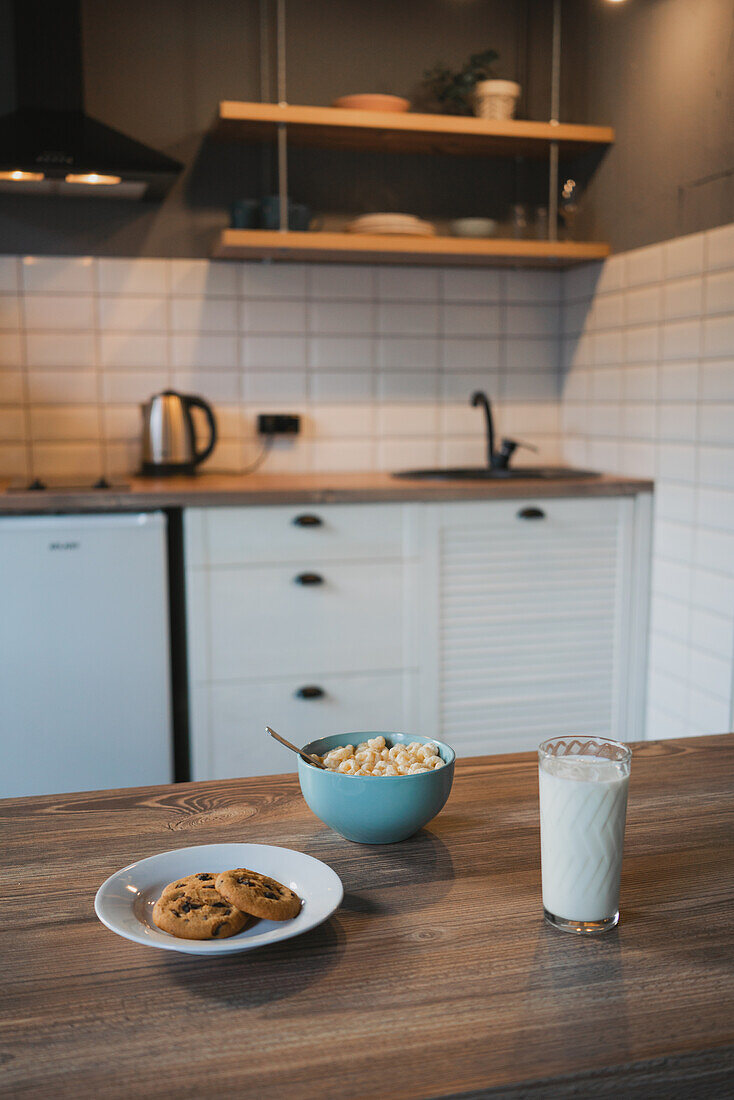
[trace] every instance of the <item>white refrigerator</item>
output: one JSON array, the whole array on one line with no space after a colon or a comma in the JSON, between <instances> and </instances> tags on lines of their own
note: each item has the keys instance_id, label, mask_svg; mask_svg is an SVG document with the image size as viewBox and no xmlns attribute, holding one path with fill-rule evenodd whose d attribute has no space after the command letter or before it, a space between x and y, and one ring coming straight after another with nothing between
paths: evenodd
<instances>
[{"instance_id":1,"label":"white refrigerator","mask_svg":"<svg viewBox=\"0 0 734 1100\"><path fill-rule=\"evenodd\" d=\"M166 517L161 513L0 517L0 798L172 782L173 772L166 536Z\"/></svg>"}]
</instances>

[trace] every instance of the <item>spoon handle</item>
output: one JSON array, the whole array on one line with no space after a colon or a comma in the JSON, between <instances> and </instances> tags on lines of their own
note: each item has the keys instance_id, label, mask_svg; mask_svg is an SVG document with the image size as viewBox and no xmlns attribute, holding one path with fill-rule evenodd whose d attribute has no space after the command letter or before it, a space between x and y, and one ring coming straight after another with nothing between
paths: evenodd
<instances>
[{"instance_id":1,"label":"spoon handle","mask_svg":"<svg viewBox=\"0 0 734 1100\"><path fill-rule=\"evenodd\" d=\"M276 740L296 753L307 763L323 770L327 770L320 760L304 752L288 741L268 726L266 726L266 732Z\"/></svg>"}]
</instances>

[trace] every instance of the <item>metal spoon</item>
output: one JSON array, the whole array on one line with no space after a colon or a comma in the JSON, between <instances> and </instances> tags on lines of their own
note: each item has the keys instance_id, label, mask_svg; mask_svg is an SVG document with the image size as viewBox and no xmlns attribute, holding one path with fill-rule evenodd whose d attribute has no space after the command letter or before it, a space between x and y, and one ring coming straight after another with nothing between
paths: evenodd
<instances>
[{"instance_id":1,"label":"metal spoon","mask_svg":"<svg viewBox=\"0 0 734 1100\"><path fill-rule=\"evenodd\" d=\"M296 753L307 763L323 770L329 770L318 758L307 753L298 748L277 733L272 728L266 726L266 732L276 740Z\"/></svg>"}]
</instances>

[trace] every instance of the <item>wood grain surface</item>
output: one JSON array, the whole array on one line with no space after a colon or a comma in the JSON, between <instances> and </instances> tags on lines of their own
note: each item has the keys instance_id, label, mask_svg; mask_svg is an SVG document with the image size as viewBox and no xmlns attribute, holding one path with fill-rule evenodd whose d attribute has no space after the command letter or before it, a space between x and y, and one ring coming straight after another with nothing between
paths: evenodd
<instances>
[{"instance_id":1,"label":"wood grain surface","mask_svg":"<svg viewBox=\"0 0 734 1100\"><path fill-rule=\"evenodd\" d=\"M464 238L453 236L421 236L319 231L240 230L231 228L220 231L211 255L221 259L258 259L393 264L424 264L460 266L492 266L503 265L541 267L563 267L605 258L611 253L609 243L505 238Z\"/></svg>"},{"instance_id":2,"label":"wood grain surface","mask_svg":"<svg viewBox=\"0 0 734 1100\"><path fill-rule=\"evenodd\" d=\"M187 477L129 478L129 491L65 492L7 492L9 482L0 479L0 513L61 513L73 511L113 511L192 506L227 506L257 504L315 504L361 502L393 502L625 496L652 491L653 483L647 480L604 475L598 477L561 480L518 480L481 483L462 481L415 481L393 478L389 473L367 472L350 474L203 474Z\"/></svg>"},{"instance_id":3,"label":"wood grain surface","mask_svg":"<svg viewBox=\"0 0 734 1100\"><path fill-rule=\"evenodd\" d=\"M226 140L275 141L278 125L286 125L289 144L379 151L458 155L523 156L547 157L551 142L558 142L562 156L575 156L612 143L615 135L612 127L523 120L490 120L477 117L346 109L342 108L221 100L213 132Z\"/></svg>"},{"instance_id":4,"label":"wood grain surface","mask_svg":"<svg viewBox=\"0 0 734 1100\"><path fill-rule=\"evenodd\" d=\"M2 801L0 1088L3 1096L133 1098L196 1095L305 1098L418 1097L725 1097L734 1089L734 735L641 744L634 749L622 887L622 924L606 936L585 940L554 931L541 920L537 779L535 754L461 760L448 806L423 832L396 846L364 847L344 841L313 817L300 797L296 779L286 776ZM126 942L103 927L92 912L95 890L109 874L130 862L166 849L223 841L267 842L299 849L328 862L343 877L345 903L329 922L296 940L219 960L179 956Z\"/></svg>"}]
</instances>

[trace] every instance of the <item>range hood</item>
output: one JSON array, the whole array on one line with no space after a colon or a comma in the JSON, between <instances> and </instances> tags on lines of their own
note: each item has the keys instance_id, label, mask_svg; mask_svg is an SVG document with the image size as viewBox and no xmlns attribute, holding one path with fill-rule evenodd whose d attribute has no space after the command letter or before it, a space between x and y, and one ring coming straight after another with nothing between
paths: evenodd
<instances>
[{"instance_id":1,"label":"range hood","mask_svg":"<svg viewBox=\"0 0 734 1100\"><path fill-rule=\"evenodd\" d=\"M183 168L181 163L88 116L84 111L83 80L79 0L16 0L12 5L14 52L14 110L0 117L0 189L26 194L51 194L114 198L161 199Z\"/></svg>"}]
</instances>

